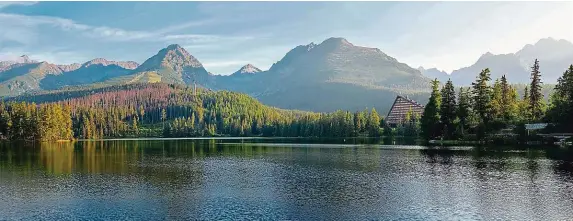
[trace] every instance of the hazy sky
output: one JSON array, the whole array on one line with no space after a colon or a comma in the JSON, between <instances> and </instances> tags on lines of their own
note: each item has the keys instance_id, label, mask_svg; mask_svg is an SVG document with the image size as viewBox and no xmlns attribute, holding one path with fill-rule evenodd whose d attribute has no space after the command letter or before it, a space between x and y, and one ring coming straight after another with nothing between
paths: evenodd
<instances>
[{"instance_id":1,"label":"hazy sky","mask_svg":"<svg viewBox=\"0 0 573 221\"><path fill-rule=\"evenodd\" d=\"M0 59L26 54L32 58L60 64L82 62L98 57L116 60L132 60L140 63L168 45L176 43L181 45L202 62L208 71L218 74L230 74L245 64L251 63L265 70L293 47L313 42L318 43L329 37L343 37L355 45L380 48L384 52L415 68L419 66L434 67L448 71L473 64L484 53L489 51L495 54L516 52L526 44L532 44L543 38L550 37L573 41L573 2L344 2L129 2L35 2L14 3L0 2Z\"/></svg>"}]
</instances>

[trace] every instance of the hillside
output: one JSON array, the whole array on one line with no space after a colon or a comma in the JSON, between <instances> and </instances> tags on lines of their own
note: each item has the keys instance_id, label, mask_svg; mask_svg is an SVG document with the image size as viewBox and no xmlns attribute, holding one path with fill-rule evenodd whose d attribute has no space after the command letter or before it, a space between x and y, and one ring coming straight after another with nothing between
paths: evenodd
<instances>
[{"instance_id":1,"label":"hillside","mask_svg":"<svg viewBox=\"0 0 573 221\"><path fill-rule=\"evenodd\" d=\"M263 105L254 99L242 94L231 92L211 92L199 89L195 93L191 87L162 84L133 84L129 85L107 87L91 90L81 90L51 93L39 95L17 97L9 100L15 101L35 102L41 104L60 104L70 106L73 114L74 130L76 137L91 138L137 136L163 136L164 123L172 124L176 121L193 119L194 134L199 136L221 134L244 135L253 128L260 131L263 125L272 125L276 122L285 121L290 121L303 112L281 110Z\"/></svg>"},{"instance_id":2,"label":"hillside","mask_svg":"<svg viewBox=\"0 0 573 221\"><path fill-rule=\"evenodd\" d=\"M509 81L515 83L529 83L530 79L530 69L535 59L539 59L542 78L543 82L553 84L557 82L558 77L562 75L569 65L573 63L573 43L563 40L559 40L551 38L546 38L538 41L537 43L525 45L522 49L514 53L494 55L488 52L483 54L473 65L455 70L449 76L456 85L469 85L475 80L475 76L483 69L490 68L492 80L500 77L505 74ZM429 70L423 72L427 76L432 76L436 73ZM444 78L440 80L448 80Z\"/></svg>"},{"instance_id":3,"label":"hillside","mask_svg":"<svg viewBox=\"0 0 573 221\"><path fill-rule=\"evenodd\" d=\"M151 83L158 82L174 84L184 84L189 85L195 82L204 86L211 86L213 83L213 77L208 73L200 62L179 45L173 44L161 50L155 55L148 59L134 70L130 75L125 76L109 80L112 84L137 83Z\"/></svg>"},{"instance_id":4,"label":"hillside","mask_svg":"<svg viewBox=\"0 0 573 221\"><path fill-rule=\"evenodd\" d=\"M425 76L433 80L434 79L436 79L440 81L441 82L445 82L452 77L447 73L447 72L439 70L436 68L432 68L426 69L423 67L419 67L418 70Z\"/></svg>"},{"instance_id":5,"label":"hillside","mask_svg":"<svg viewBox=\"0 0 573 221\"><path fill-rule=\"evenodd\" d=\"M330 38L319 44L300 45L291 50L268 70L263 71L251 64L246 65L234 73L228 76L213 75L204 68L200 61L179 45L173 44L159 51L140 65L134 62L125 62L109 61L100 57L82 64L56 65L45 62L37 63L13 63L0 73L0 96L16 96L28 93L38 94L42 91L69 88L90 88L139 83L163 83L187 85L193 85L214 90L227 90L245 93L258 99L265 104L282 108L315 111L333 111L341 109L354 111L374 107L383 112L387 112L397 94L407 95L423 103L427 98L429 90L429 80L418 71L375 48L357 46L342 38Z\"/></svg>"},{"instance_id":6,"label":"hillside","mask_svg":"<svg viewBox=\"0 0 573 221\"><path fill-rule=\"evenodd\" d=\"M58 65L45 62L40 62L32 60L24 55L13 61L6 61L0 62L0 96L17 96L22 94L47 90L53 90L65 87L90 84L106 81L111 78L130 74L134 68L139 65L134 62L127 62L109 61L102 58L94 59L83 64Z\"/></svg>"},{"instance_id":7,"label":"hillside","mask_svg":"<svg viewBox=\"0 0 573 221\"><path fill-rule=\"evenodd\" d=\"M421 75L419 71L385 54L378 49L356 46L342 38L330 38L319 44L312 44L298 46L290 51L267 71L259 72L247 78L241 77L219 77L217 88L234 90L250 94L266 104L283 108L319 111L333 111L338 109L357 110L374 107L384 112L388 110L397 94L404 94L421 101L427 99L429 87L429 79Z\"/></svg>"},{"instance_id":8,"label":"hillside","mask_svg":"<svg viewBox=\"0 0 573 221\"><path fill-rule=\"evenodd\" d=\"M0 137L7 139L28 139L50 140L62 137L68 139L71 130L75 138L159 137L220 136L354 136L371 132L373 136L380 132L380 116L375 112L358 112L354 113L339 111L334 113L322 114L292 110L285 110L267 106L244 94L225 91L212 91L179 85L157 83L155 84L134 84L93 89L62 91L43 94L14 97L5 102L0 103ZM58 116L56 120L48 116ZM11 125L7 122L19 122ZM368 129L363 125L372 125ZM361 122L358 126L353 122ZM43 134L50 134L46 138Z\"/></svg>"}]
</instances>

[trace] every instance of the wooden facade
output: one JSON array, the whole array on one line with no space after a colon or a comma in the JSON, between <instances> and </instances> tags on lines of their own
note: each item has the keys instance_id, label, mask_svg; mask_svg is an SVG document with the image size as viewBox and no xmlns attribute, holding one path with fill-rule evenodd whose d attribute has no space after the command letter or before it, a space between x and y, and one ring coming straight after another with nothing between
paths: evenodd
<instances>
[{"instance_id":1,"label":"wooden facade","mask_svg":"<svg viewBox=\"0 0 573 221\"><path fill-rule=\"evenodd\" d=\"M395 127L396 126L404 123L408 111L412 110L412 118L416 115L421 116L424 110L424 106L409 98L398 95L388 114L386 118L386 122L391 126Z\"/></svg>"}]
</instances>

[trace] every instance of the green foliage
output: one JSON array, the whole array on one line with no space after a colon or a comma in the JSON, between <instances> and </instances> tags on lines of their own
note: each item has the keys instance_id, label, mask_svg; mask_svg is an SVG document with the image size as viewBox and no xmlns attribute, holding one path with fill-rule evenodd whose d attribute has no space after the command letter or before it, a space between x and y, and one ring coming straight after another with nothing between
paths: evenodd
<instances>
[{"instance_id":1,"label":"green foliage","mask_svg":"<svg viewBox=\"0 0 573 221\"><path fill-rule=\"evenodd\" d=\"M44 139L48 140L73 137L87 139L156 136L171 137L210 136L249 136L322 137L381 136L383 131L381 127L382 120L376 110L356 112L338 111L331 113L318 113L284 110L266 106L249 96L234 92L199 89L195 93L193 89L185 86L160 84L137 84L126 86L114 86L95 90L58 92L50 95L27 96L20 99L42 103L38 109L31 108L34 103L17 103L10 105L27 111L7 112L0 113L0 129L6 139ZM57 128L62 128L62 132L52 132L53 122L61 122ZM26 133L33 130L19 128L38 127L39 135ZM8 133L11 131L18 131L18 133ZM54 114L61 112L65 115ZM11 116L22 116L17 118Z\"/></svg>"},{"instance_id":2,"label":"green foliage","mask_svg":"<svg viewBox=\"0 0 573 221\"><path fill-rule=\"evenodd\" d=\"M547 113L546 120L550 122L554 122L561 131L569 132L573 132L573 69L573 65L570 65L569 67L558 80L558 83L555 87L554 92L551 96L549 109Z\"/></svg>"},{"instance_id":3,"label":"green foliage","mask_svg":"<svg viewBox=\"0 0 573 221\"><path fill-rule=\"evenodd\" d=\"M473 91L473 99L474 109L479 118L479 122L478 126L477 131L478 138L483 138L490 124L493 119L492 96L492 89L489 83L490 79L490 71L486 68L480 72L476 80L476 82L472 83Z\"/></svg>"},{"instance_id":4,"label":"green foliage","mask_svg":"<svg viewBox=\"0 0 573 221\"><path fill-rule=\"evenodd\" d=\"M375 108L373 108L370 113L366 123L367 127L368 134L373 137L376 137L381 135L380 122L380 117Z\"/></svg>"},{"instance_id":5,"label":"green foliage","mask_svg":"<svg viewBox=\"0 0 573 221\"><path fill-rule=\"evenodd\" d=\"M456 114L457 112L456 96L453 84L451 80L448 80L444 87L442 88L441 93L441 102L440 111L441 129L443 136L448 139L452 138L454 134L456 126L455 127L455 122L457 118Z\"/></svg>"},{"instance_id":6,"label":"green foliage","mask_svg":"<svg viewBox=\"0 0 573 221\"><path fill-rule=\"evenodd\" d=\"M529 94L529 107L530 118L529 120L534 122L539 120L542 118L545 108L544 100L543 99L543 95L541 91L542 89L541 75L539 69L539 61L536 59L533 66L531 68L531 80Z\"/></svg>"},{"instance_id":7,"label":"green foliage","mask_svg":"<svg viewBox=\"0 0 573 221\"><path fill-rule=\"evenodd\" d=\"M471 119L472 113L472 104L471 97L469 89L460 88L458 98L458 106L456 115L457 115L459 121L458 126L457 133L459 136L463 136L466 134L466 130L470 128Z\"/></svg>"},{"instance_id":8,"label":"green foliage","mask_svg":"<svg viewBox=\"0 0 573 221\"><path fill-rule=\"evenodd\" d=\"M519 116L521 117L521 121L525 122L530 120L531 118L531 114L529 106L529 90L527 85L524 90L524 94L521 101L519 103L519 108L518 113L519 111Z\"/></svg>"},{"instance_id":9,"label":"green foliage","mask_svg":"<svg viewBox=\"0 0 573 221\"><path fill-rule=\"evenodd\" d=\"M44 141L69 140L73 138L71 127L71 120L70 109L68 106L59 104L47 104L37 105L33 103L16 102L0 103L0 127L1 137L5 139L16 140L37 140Z\"/></svg>"},{"instance_id":10,"label":"green foliage","mask_svg":"<svg viewBox=\"0 0 573 221\"><path fill-rule=\"evenodd\" d=\"M440 128L439 130L440 122L440 114L439 114L441 99L441 95L439 89L438 90L439 85L439 81L436 79L432 81L432 92L428 103L425 107L421 119L421 128L422 136L426 139L431 139L440 136Z\"/></svg>"},{"instance_id":11,"label":"green foliage","mask_svg":"<svg viewBox=\"0 0 573 221\"><path fill-rule=\"evenodd\" d=\"M491 139L497 139L498 135L509 136L517 136L517 140L522 142L533 137L525 129L525 124L530 122L543 120L549 124L550 132L573 132L573 82L573 64L568 68L559 79L559 83L555 87L554 92L551 96L549 109L545 112L538 61L537 60L532 68L532 83L524 88L523 97L520 101L516 86L510 85L505 75L495 81L492 87L489 83L490 79L489 69L482 70L473 84L471 89L460 88L456 105L455 94L452 83L448 81L441 90L441 103L436 101L437 81L433 82L433 91L421 121L421 127L425 140L439 137L435 132L435 125L439 124L443 125L443 137L449 139L474 137L481 140L487 137ZM437 105L441 112L435 112ZM455 131L448 130L454 128L455 124Z\"/></svg>"},{"instance_id":12,"label":"green foliage","mask_svg":"<svg viewBox=\"0 0 573 221\"><path fill-rule=\"evenodd\" d=\"M501 118L506 122L511 123L515 123L518 116L518 111L519 107L518 100L518 94L516 89L509 84L504 74L501 79L501 90L502 94L501 99Z\"/></svg>"}]
</instances>

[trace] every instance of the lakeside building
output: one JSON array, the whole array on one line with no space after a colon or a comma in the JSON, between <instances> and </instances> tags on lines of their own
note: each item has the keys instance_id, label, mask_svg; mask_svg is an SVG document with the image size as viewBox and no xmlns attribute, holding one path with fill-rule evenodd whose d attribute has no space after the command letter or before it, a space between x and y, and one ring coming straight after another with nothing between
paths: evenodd
<instances>
[{"instance_id":1,"label":"lakeside building","mask_svg":"<svg viewBox=\"0 0 573 221\"><path fill-rule=\"evenodd\" d=\"M395 100L386 118L386 122L392 127L396 127L396 126L404 123L408 112L411 111L412 117L417 116L421 116L424 110L424 106L413 100L403 96L398 95Z\"/></svg>"}]
</instances>

